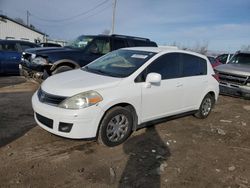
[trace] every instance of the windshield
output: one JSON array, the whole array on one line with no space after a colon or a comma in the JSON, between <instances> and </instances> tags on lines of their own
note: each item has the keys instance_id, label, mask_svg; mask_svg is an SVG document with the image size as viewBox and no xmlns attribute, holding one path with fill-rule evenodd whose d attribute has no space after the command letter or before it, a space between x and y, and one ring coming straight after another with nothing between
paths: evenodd
<instances>
[{"instance_id":1,"label":"windshield","mask_svg":"<svg viewBox=\"0 0 250 188\"><path fill-rule=\"evenodd\" d=\"M87 36L81 35L83 36L80 36L73 41L69 43L70 44L65 47L75 48L79 48L84 49L89 43L90 42L93 40L94 36Z\"/></svg>"},{"instance_id":2,"label":"windshield","mask_svg":"<svg viewBox=\"0 0 250 188\"><path fill-rule=\"evenodd\" d=\"M236 54L236 55L232 57L232 59L228 62L231 64L246 64L250 65L250 54Z\"/></svg>"},{"instance_id":3,"label":"windshield","mask_svg":"<svg viewBox=\"0 0 250 188\"><path fill-rule=\"evenodd\" d=\"M214 57L208 56L207 56L211 64L216 64L216 59Z\"/></svg>"},{"instance_id":4,"label":"windshield","mask_svg":"<svg viewBox=\"0 0 250 188\"><path fill-rule=\"evenodd\" d=\"M152 52L141 51L129 50L116 50L96 60L92 63L82 68L86 71L104 75L115 77L119 77L121 78L126 77L130 75L146 62L148 60L156 54Z\"/></svg>"}]
</instances>

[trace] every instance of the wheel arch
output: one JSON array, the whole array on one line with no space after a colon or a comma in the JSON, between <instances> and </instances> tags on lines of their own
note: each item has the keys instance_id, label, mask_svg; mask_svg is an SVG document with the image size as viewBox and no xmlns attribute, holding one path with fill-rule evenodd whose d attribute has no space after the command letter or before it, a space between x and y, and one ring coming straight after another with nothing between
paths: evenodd
<instances>
[{"instance_id":1,"label":"wheel arch","mask_svg":"<svg viewBox=\"0 0 250 188\"><path fill-rule=\"evenodd\" d=\"M123 107L127 109L131 112L132 112L133 121L133 125L132 130L135 131L137 127L138 123L138 115L134 106L131 104L124 102L120 102L122 103L118 103L111 106L105 110L99 122L97 131L96 136L97 138L98 136L98 135L100 128L101 123L103 119L107 113L107 112L113 108L118 106Z\"/></svg>"},{"instance_id":2,"label":"wheel arch","mask_svg":"<svg viewBox=\"0 0 250 188\"><path fill-rule=\"evenodd\" d=\"M59 60L53 63L52 67L50 69L51 72L55 70L57 67L62 66L68 66L74 68L72 69L80 68L79 64L76 62L72 60L68 59L62 59L60 60Z\"/></svg>"},{"instance_id":3,"label":"wheel arch","mask_svg":"<svg viewBox=\"0 0 250 188\"><path fill-rule=\"evenodd\" d=\"M213 98L214 100L212 105L214 106L215 102L216 102L216 98L215 93L214 91L210 91L206 94L210 94Z\"/></svg>"},{"instance_id":4,"label":"wheel arch","mask_svg":"<svg viewBox=\"0 0 250 188\"><path fill-rule=\"evenodd\" d=\"M205 96L209 94L213 97L214 101L213 102L213 107L216 101L217 101L216 96L216 95L215 91L211 90L207 90L206 93L205 91L201 99L200 100L198 105L199 105L198 107L197 105L198 109L200 106L200 104L201 104Z\"/></svg>"}]
</instances>

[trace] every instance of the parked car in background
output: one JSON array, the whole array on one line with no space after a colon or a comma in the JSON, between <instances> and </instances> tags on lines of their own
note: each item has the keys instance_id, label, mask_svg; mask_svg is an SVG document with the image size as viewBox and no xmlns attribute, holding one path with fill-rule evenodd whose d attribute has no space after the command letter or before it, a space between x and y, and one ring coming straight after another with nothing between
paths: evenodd
<instances>
[{"instance_id":1,"label":"parked car in background","mask_svg":"<svg viewBox=\"0 0 250 188\"><path fill-rule=\"evenodd\" d=\"M135 37L120 35L83 35L79 37L68 46L61 48L43 48L31 50L28 50L23 53L23 57L20 69L21 74L25 76L34 78L39 81L40 80L45 79L49 76L62 72L78 68L83 66L111 51L126 47L143 46L158 46L155 42L145 38Z\"/></svg>"},{"instance_id":2,"label":"parked car in background","mask_svg":"<svg viewBox=\"0 0 250 188\"><path fill-rule=\"evenodd\" d=\"M37 44L25 41L15 40L0 40L0 74L4 74L5 75L9 74L14 75L18 75L19 73L19 68L18 66L21 60L21 57L22 53L25 49L39 47Z\"/></svg>"},{"instance_id":3,"label":"parked car in background","mask_svg":"<svg viewBox=\"0 0 250 188\"><path fill-rule=\"evenodd\" d=\"M38 44L42 47L63 47L59 44L53 43L40 43Z\"/></svg>"},{"instance_id":4,"label":"parked car in background","mask_svg":"<svg viewBox=\"0 0 250 188\"><path fill-rule=\"evenodd\" d=\"M43 82L39 90L35 92L32 98L32 104L34 111L36 122L43 128L52 133L63 137L79 139L80 138L93 138L97 137L100 142L108 146L115 146L122 143L130 136L131 132L143 127L152 121L179 114L192 114L201 119L206 118L209 114L218 97L219 91L219 85L212 67L208 60L205 56L192 52L180 50L152 47L137 47L135 48L127 48L121 49L111 52L80 69L70 71L52 76Z\"/></svg>"},{"instance_id":5,"label":"parked car in background","mask_svg":"<svg viewBox=\"0 0 250 188\"><path fill-rule=\"evenodd\" d=\"M219 62L215 57L211 56L207 56L207 57L209 60L213 68L222 64L222 63Z\"/></svg>"},{"instance_id":6,"label":"parked car in background","mask_svg":"<svg viewBox=\"0 0 250 188\"><path fill-rule=\"evenodd\" d=\"M227 64L221 65L215 68L216 71L219 77L220 83L220 93L238 96L242 96L248 98L250 98L250 52L238 51Z\"/></svg>"},{"instance_id":7,"label":"parked car in background","mask_svg":"<svg viewBox=\"0 0 250 188\"><path fill-rule=\"evenodd\" d=\"M228 63L232 57L234 55L232 54L222 54L218 56L217 55L216 60L217 60L221 63L224 64Z\"/></svg>"}]
</instances>

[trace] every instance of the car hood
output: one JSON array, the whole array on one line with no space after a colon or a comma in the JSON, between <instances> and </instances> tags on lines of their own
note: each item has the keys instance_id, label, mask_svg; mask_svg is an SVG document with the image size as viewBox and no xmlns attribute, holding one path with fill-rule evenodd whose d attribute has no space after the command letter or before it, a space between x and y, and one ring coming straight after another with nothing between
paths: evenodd
<instances>
[{"instance_id":1,"label":"car hood","mask_svg":"<svg viewBox=\"0 0 250 188\"><path fill-rule=\"evenodd\" d=\"M36 54L47 54L56 53L72 51L79 51L79 49L68 48L64 47L41 47L37 48L31 48L24 51L26 52Z\"/></svg>"},{"instance_id":2,"label":"car hood","mask_svg":"<svg viewBox=\"0 0 250 188\"><path fill-rule=\"evenodd\" d=\"M87 72L83 70L79 69L75 70L69 71L62 73L60 73L50 77L43 82L41 86L42 90L50 94L67 97L75 95L79 93L91 90L100 90L105 88L112 87L116 86L122 79L123 78L116 78L108 76L99 75L94 73Z\"/></svg>"},{"instance_id":3,"label":"car hood","mask_svg":"<svg viewBox=\"0 0 250 188\"><path fill-rule=\"evenodd\" d=\"M246 76L250 76L250 65L238 64L222 64L224 65L220 65L216 67L215 66L215 70L221 72L229 73L233 74Z\"/></svg>"}]
</instances>

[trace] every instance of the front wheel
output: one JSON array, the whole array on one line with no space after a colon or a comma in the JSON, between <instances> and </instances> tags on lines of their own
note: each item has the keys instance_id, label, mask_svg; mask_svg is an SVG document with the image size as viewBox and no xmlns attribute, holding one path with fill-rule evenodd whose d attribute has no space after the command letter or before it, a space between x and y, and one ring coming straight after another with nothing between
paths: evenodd
<instances>
[{"instance_id":1,"label":"front wheel","mask_svg":"<svg viewBox=\"0 0 250 188\"><path fill-rule=\"evenodd\" d=\"M215 100L213 96L211 94L207 94L202 101L202 102L199 109L194 115L196 117L202 119L206 118L210 113L214 104Z\"/></svg>"},{"instance_id":2,"label":"front wheel","mask_svg":"<svg viewBox=\"0 0 250 188\"><path fill-rule=\"evenodd\" d=\"M131 112L126 109L127 108L121 107L115 107L113 108L107 112L102 121L100 127L98 139L99 143L103 144L110 147L116 146L124 142L130 135L132 131L133 119Z\"/></svg>"}]
</instances>

